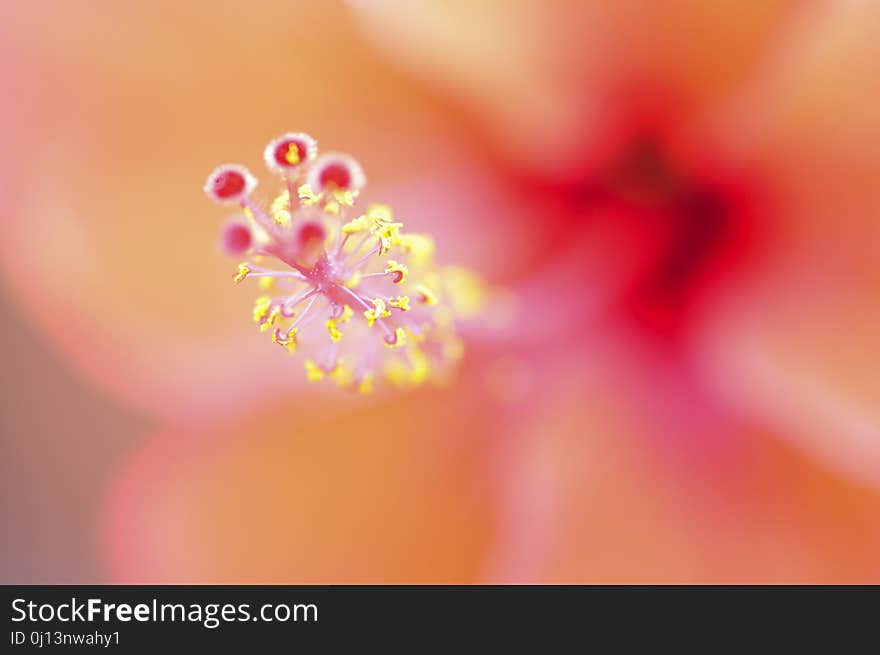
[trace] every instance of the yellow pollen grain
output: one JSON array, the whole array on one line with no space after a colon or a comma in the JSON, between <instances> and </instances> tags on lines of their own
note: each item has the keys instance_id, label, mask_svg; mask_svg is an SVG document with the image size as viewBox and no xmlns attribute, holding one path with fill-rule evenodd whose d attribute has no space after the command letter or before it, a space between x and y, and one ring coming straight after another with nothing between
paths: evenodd
<instances>
[{"instance_id":1,"label":"yellow pollen grain","mask_svg":"<svg viewBox=\"0 0 880 655\"><path fill-rule=\"evenodd\" d=\"M253 320L258 323L262 322L268 314L271 306L271 298L268 296L263 296L256 299L253 311Z\"/></svg>"},{"instance_id":2,"label":"yellow pollen grain","mask_svg":"<svg viewBox=\"0 0 880 655\"><path fill-rule=\"evenodd\" d=\"M325 374L323 370L311 360L307 360L304 362L304 366L306 373L307 381L318 381L323 379Z\"/></svg>"},{"instance_id":3,"label":"yellow pollen grain","mask_svg":"<svg viewBox=\"0 0 880 655\"><path fill-rule=\"evenodd\" d=\"M339 387L347 387L351 385L353 381L353 375L350 369L339 364L329 376L336 382Z\"/></svg>"},{"instance_id":4,"label":"yellow pollen grain","mask_svg":"<svg viewBox=\"0 0 880 655\"><path fill-rule=\"evenodd\" d=\"M410 373L410 382L416 385L422 384L427 379L430 372L430 364L428 358L421 349L417 347L413 347L408 352L410 361L412 365Z\"/></svg>"},{"instance_id":5,"label":"yellow pollen grain","mask_svg":"<svg viewBox=\"0 0 880 655\"><path fill-rule=\"evenodd\" d=\"M437 304L438 300L436 295L430 288L423 284L416 285L416 290L420 295L419 301L424 304L431 305Z\"/></svg>"},{"instance_id":6,"label":"yellow pollen grain","mask_svg":"<svg viewBox=\"0 0 880 655\"><path fill-rule=\"evenodd\" d=\"M276 307L270 311L263 321L260 326L260 331L263 332L267 331L270 327L274 325L281 312L280 307Z\"/></svg>"},{"instance_id":7,"label":"yellow pollen grain","mask_svg":"<svg viewBox=\"0 0 880 655\"><path fill-rule=\"evenodd\" d=\"M315 194L309 184L305 183L299 187L297 192L300 200L304 205L311 205L315 204L321 200L321 194Z\"/></svg>"},{"instance_id":8,"label":"yellow pollen grain","mask_svg":"<svg viewBox=\"0 0 880 655\"><path fill-rule=\"evenodd\" d=\"M386 342L386 346L389 348L398 348L406 345L407 341L407 334L404 328L398 327L395 331L395 339L394 343L390 343Z\"/></svg>"},{"instance_id":9,"label":"yellow pollen grain","mask_svg":"<svg viewBox=\"0 0 880 655\"><path fill-rule=\"evenodd\" d=\"M391 315L385 304L384 300L377 298L372 301L373 307L365 311L364 315L367 320L369 328L370 326L371 328L377 319L387 317Z\"/></svg>"},{"instance_id":10,"label":"yellow pollen grain","mask_svg":"<svg viewBox=\"0 0 880 655\"><path fill-rule=\"evenodd\" d=\"M290 353L294 353L296 351L298 343L296 339L298 328L291 328L284 339L280 337L277 328L273 335L273 341L285 347Z\"/></svg>"},{"instance_id":11,"label":"yellow pollen grain","mask_svg":"<svg viewBox=\"0 0 880 655\"><path fill-rule=\"evenodd\" d=\"M411 346L407 351L407 359L392 359L385 367L384 372L386 379L393 385L400 388L407 388L420 385L428 379L431 369L430 363L424 352L416 346Z\"/></svg>"},{"instance_id":12,"label":"yellow pollen grain","mask_svg":"<svg viewBox=\"0 0 880 655\"><path fill-rule=\"evenodd\" d=\"M244 280L251 271L251 270L247 263L240 263L238 266L238 270L233 278L234 282L239 283Z\"/></svg>"},{"instance_id":13,"label":"yellow pollen grain","mask_svg":"<svg viewBox=\"0 0 880 655\"><path fill-rule=\"evenodd\" d=\"M400 237L401 242L400 244L404 251L410 255L410 263L418 267L423 267L429 265L434 254L435 246L433 239L427 235L417 234L407 234Z\"/></svg>"},{"instance_id":14,"label":"yellow pollen grain","mask_svg":"<svg viewBox=\"0 0 880 655\"><path fill-rule=\"evenodd\" d=\"M342 227L342 233L347 235L349 234L353 234L367 230L370 226L369 220L366 215L362 215L346 223Z\"/></svg>"},{"instance_id":15,"label":"yellow pollen grain","mask_svg":"<svg viewBox=\"0 0 880 655\"><path fill-rule=\"evenodd\" d=\"M399 233L402 223L391 223L377 222L374 229L376 235L389 239L392 243L392 245L400 245L402 238Z\"/></svg>"},{"instance_id":16,"label":"yellow pollen grain","mask_svg":"<svg viewBox=\"0 0 880 655\"><path fill-rule=\"evenodd\" d=\"M372 373L366 373L362 378L357 388L358 393L364 394L368 394L372 392L373 388L373 383L374 377Z\"/></svg>"},{"instance_id":17,"label":"yellow pollen grain","mask_svg":"<svg viewBox=\"0 0 880 655\"><path fill-rule=\"evenodd\" d=\"M276 224L286 226L291 224L291 214L289 210L290 206L290 195L288 191L284 189L273 201L270 208L270 213L273 220Z\"/></svg>"},{"instance_id":18,"label":"yellow pollen grain","mask_svg":"<svg viewBox=\"0 0 880 655\"><path fill-rule=\"evenodd\" d=\"M455 266L449 266L439 270L439 283L446 293L445 294L457 315L467 318L477 315L486 302L487 294L486 286L478 276L463 267Z\"/></svg>"},{"instance_id":19,"label":"yellow pollen grain","mask_svg":"<svg viewBox=\"0 0 880 655\"><path fill-rule=\"evenodd\" d=\"M397 296L389 299L389 306L395 307L404 311L408 311L411 309L410 304L410 300L408 296Z\"/></svg>"},{"instance_id":20,"label":"yellow pollen grain","mask_svg":"<svg viewBox=\"0 0 880 655\"><path fill-rule=\"evenodd\" d=\"M342 336L341 332L338 328L336 320L332 319L327 319L326 325L332 342L336 342L340 340Z\"/></svg>"},{"instance_id":21,"label":"yellow pollen grain","mask_svg":"<svg viewBox=\"0 0 880 655\"><path fill-rule=\"evenodd\" d=\"M334 199L342 206L347 207L352 207L358 194L358 191L346 190L334 190L333 195Z\"/></svg>"}]
</instances>

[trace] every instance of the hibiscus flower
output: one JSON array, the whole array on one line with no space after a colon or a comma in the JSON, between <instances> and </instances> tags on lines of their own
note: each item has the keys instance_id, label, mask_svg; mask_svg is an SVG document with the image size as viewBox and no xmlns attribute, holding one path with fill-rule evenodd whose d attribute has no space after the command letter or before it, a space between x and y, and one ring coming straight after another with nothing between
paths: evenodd
<instances>
[{"instance_id":1,"label":"hibiscus flower","mask_svg":"<svg viewBox=\"0 0 880 655\"><path fill-rule=\"evenodd\" d=\"M739 415L765 424L845 472L874 485L880 478L880 397L871 372L877 369L876 339L880 310L876 301L879 193L872 181L880 168L880 128L873 119L879 100L869 81L877 53L878 8L871 3L746 3L652 2L512 3L501 16L485 5L433 2L397 4L381 2L358 4L377 44L405 69L454 94L477 118L494 152L529 195L565 205L558 230L587 235L582 240L557 238L555 259L565 259L566 248L579 252L573 267L589 304L594 285L603 287L602 319L616 335L631 330L637 343L690 370L683 374Z\"/></svg>"},{"instance_id":2,"label":"hibiscus flower","mask_svg":"<svg viewBox=\"0 0 880 655\"><path fill-rule=\"evenodd\" d=\"M60 347L107 388L175 420L124 467L109 494L103 539L110 578L119 581L297 582L560 581L876 581L879 451L876 370L877 192L871 182L880 165L876 97L870 90L879 10L864 4L682 3L354 3L357 19L376 45L370 47L341 8L249 8L245 14L182 15L173 27L158 21L171 9L157 4L117 44L72 31L79 60L49 61L31 44L40 11L22 11L12 41L43 76L20 76L19 107L63 129L19 131L10 136L14 180L51 181L54 203L23 183L15 185L2 263L24 308ZM362 160L380 199L437 234L438 246L512 291L517 304L503 322L477 324L466 336L471 352L451 387L361 401L329 401L287 377L288 360L246 331L249 311L225 286L229 272L198 246L212 240L216 222L195 202L204 167L289 129L331 134ZM89 71L62 118L47 100L66 70ZM133 129L143 101L155 95L166 100ZM164 49L148 59L139 55L160 37ZM258 383L243 392L236 380L256 373Z\"/></svg>"}]
</instances>

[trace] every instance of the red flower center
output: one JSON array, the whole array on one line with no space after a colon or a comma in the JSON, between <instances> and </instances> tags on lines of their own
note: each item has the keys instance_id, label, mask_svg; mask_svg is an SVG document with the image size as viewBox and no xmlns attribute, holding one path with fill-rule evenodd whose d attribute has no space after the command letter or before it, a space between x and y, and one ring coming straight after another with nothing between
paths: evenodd
<instances>
[{"instance_id":1,"label":"red flower center","mask_svg":"<svg viewBox=\"0 0 880 655\"><path fill-rule=\"evenodd\" d=\"M626 264L629 274L615 311L659 335L676 336L687 328L717 292L720 281L742 267L754 244L754 214L757 189L753 183L714 164L680 162L660 140L651 136L637 136L628 140L615 154L563 191L568 215L606 221L601 225L587 225L587 231L595 227L617 233L628 246L619 255L635 260Z\"/></svg>"}]
</instances>

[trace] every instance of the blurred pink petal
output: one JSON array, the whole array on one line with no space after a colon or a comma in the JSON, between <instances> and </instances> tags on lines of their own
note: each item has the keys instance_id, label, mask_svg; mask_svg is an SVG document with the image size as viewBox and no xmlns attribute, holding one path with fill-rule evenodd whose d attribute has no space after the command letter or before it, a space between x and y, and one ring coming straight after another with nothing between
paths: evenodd
<instances>
[{"instance_id":1,"label":"blurred pink petal","mask_svg":"<svg viewBox=\"0 0 880 655\"><path fill-rule=\"evenodd\" d=\"M767 285L734 301L706 333L706 365L714 371L717 390L744 415L772 427L778 433L840 471L880 488L880 388L877 383L877 372L880 368L880 306L867 307L863 299L880 291L880 284L848 279L831 280L826 271L812 276L800 272L785 278L782 274L772 287Z\"/></svg>"},{"instance_id":2,"label":"blurred pink petal","mask_svg":"<svg viewBox=\"0 0 880 655\"><path fill-rule=\"evenodd\" d=\"M880 531L874 519L880 509L880 494L829 473L823 463L778 445L750 423L739 421L723 401L701 391L697 370L648 352L627 352L627 345L610 340L587 360L572 359L555 369L554 384L537 391L528 407L515 408L499 433L504 446L493 449L501 491L499 540L486 575L490 582L609 583L719 583L864 582L880 580L876 551L880 545Z\"/></svg>"}]
</instances>

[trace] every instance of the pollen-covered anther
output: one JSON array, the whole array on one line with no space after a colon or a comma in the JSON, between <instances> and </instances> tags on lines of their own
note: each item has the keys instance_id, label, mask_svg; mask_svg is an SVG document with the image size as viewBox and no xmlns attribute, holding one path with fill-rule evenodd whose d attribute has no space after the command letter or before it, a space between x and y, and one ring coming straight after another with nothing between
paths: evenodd
<instances>
[{"instance_id":1,"label":"pollen-covered anther","mask_svg":"<svg viewBox=\"0 0 880 655\"><path fill-rule=\"evenodd\" d=\"M402 238L400 234L400 230L404 225L399 222L390 222L378 219L374 216L372 220L374 225L374 234L378 237L387 239L391 245L397 246L402 245Z\"/></svg>"},{"instance_id":2,"label":"pollen-covered anther","mask_svg":"<svg viewBox=\"0 0 880 655\"><path fill-rule=\"evenodd\" d=\"M351 156L340 153L328 153L318 157L309 169L307 181L313 191L319 194L326 192L347 191L359 191L365 184L365 177L362 169L358 162Z\"/></svg>"},{"instance_id":3,"label":"pollen-covered anther","mask_svg":"<svg viewBox=\"0 0 880 655\"><path fill-rule=\"evenodd\" d=\"M401 327L399 327L384 337L387 346L391 348L400 347L406 345L407 339L407 335L405 329Z\"/></svg>"},{"instance_id":4,"label":"pollen-covered anther","mask_svg":"<svg viewBox=\"0 0 880 655\"><path fill-rule=\"evenodd\" d=\"M284 226L288 226L291 224L290 197L289 191L286 189L275 197L270 207L270 215L276 224Z\"/></svg>"},{"instance_id":5,"label":"pollen-covered anther","mask_svg":"<svg viewBox=\"0 0 880 655\"><path fill-rule=\"evenodd\" d=\"M342 207L350 207L354 206L355 201L359 193L357 190L335 190L332 195L335 201Z\"/></svg>"},{"instance_id":6,"label":"pollen-covered anther","mask_svg":"<svg viewBox=\"0 0 880 655\"><path fill-rule=\"evenodd\" d=\"M310 359L304 362L304 366L306 373L307 380L312 381L318 381L324 379L325 371L313 361Z\"/></svg>"},{"instance_id":7,"label":"pollen-covered anther","mask_svg":"<svg viewBox=\"0 0 880 655\"><path fill-rule=\"evenodd\" d=\"M400 284L405 281L408 273L408 270L406 266L393 260L388 260L384 272L390 275L394 284Z\"/></svg>"},{"instance_id":8,"label":"pollen-covered anther","mask_svg":"<svg viewBox=\"0 0 880 655\"><path fill-rule=\"evenodd\" d=\"M397 296L389 299L388 304L392 307L397 308L405 312L411 310L410 304L410 300L408 296Z\"/></svg>"},{"instance_id":9,"label":"pollen-covered anther","mask_svg":"<svg viewBox=\"0 0 880 655\"><path fill-rule=\"evenodd\" d=\"M370 229L371 225L371 221L367 215L362 215L346 223L342 227L342 232L344 235L355 234Z\"/></svg>"},{"instance_id":10,"label":"pollen-covered anther","mask_svg":"<svg viewBox=\"0 0 880 655\"><path fill-rule=\"evenodd\" d=\"M389 317L391 313L387 308L384 300L378 298L372 300L373 307L365 311L364 315L367 320L368 326L372 327L377 320L381 318Z\"/></svg>"},{"instance_id":11,"label":"pollen-covered anther","mask_svg":"<svg viewBox=\"0 0 880 655\"><path fill-rule=\"evenodd\" d=\"M271 309L269 313L261 324L260 329L263 332L267 331L271 326L275 325L276 322L281 313L281 308L278 306L276 306Z\"/></svg>"},{"instance_id":12,"label":"pollen-covered anther","mask_svg":"<svg viewBox=\"0 0 880 655\"><path fill-rule=\"evenodd\" d=\"M251 271L250 266L246 263L239 263L237 272L233 278L234 282L239 283L243 281Z\"/></svg>"},{"instance_id":13,"label":"pollen-covered anther","mask_svg":"<svg viewBox=\"0 0 880 655\"><path fill-rule=\"evenodd\" d=\"M260 325L260 331L266 331L275 324L281 313L281 307L273 302L271 298L267 296L263 296L256 300L253 312L253 320Z\"/></svg>"},{"instance_id":14,"label":"pollen-covered anther","mask_svg":"<svg viewBox=\"0 0 880 655\"><path fill-rule=\"evenodd\" d=\"M295 352L298 344L296 337L298 329L294 327L289 328L285 333L281 329L276 327L273 333L273 342L285 348L291 353Z\"/></svg>"},{"instance_id":15,"label":"pollen-covered anther","mask_svg":"<svg viewBox=\"0 0 880 655\"><path fill-rule=\"evenodd\" d=\"M373 234L379 239L379 255L384 256L390 251L391 247L401 245L401 238L399 230L402 225L401 223L381 223L374 229Z\"/></svg>"},{"instance_id":16,"label":"pollen-covered anther","mask_svg":"<svg viewBox=\"0 0 880 655\"><path fill-rule=\"evenodd\" d=\"M317 204L322 199L322 194L315 192L311 184L306 183L299 186L297 190L297 195L300 203L306 206Z\"/></svg>"},{"instance_id":17,"label":"pollen-covered anther","mask_svg":"<svg viewBox=\"0 0 880 655\"><path fill-rule=\"evenodd\" d=\"M349 322L354 315L354 312L351 307L347 304L345 304L338 313L338 315L334 317L337 323L345 323Z\"/></svg>"},{"instance_id":18,"label":"pollen-covered anther","mask_svg":"<svg viewBox=\"0 0 880 655\"><path fill-rule=\"evenodd\" d=\"M287 133L270 141L264 151L264 160L271 171L282 173L293 170L315 158L317 154L317 142L310 136L304 133Z\"/></svg>"},{"instance_id":19,"label":"pollen-covered anther","mask_svg":"<svg viewBox=\"0 0 880 655\"><path fill-rule=\"evenodd\" d=\"M342 332L338 328L337 320L331 318L327 320L326 325L331 339L334 343L340 340L342 336Z\"/></svg>"},{"instance_id":20,"label":"pollen-covered anther","mask_svg":"<svg viewBox=\"0 0 880 655\"><path fill-rule=\"evenodd\" d=\"M418 302L428 305L435 305L438 301L437 295L430 288L423 284L418 284L415 289L418 295Z\"/></svg>"},{"instance_id":21,"label":"pollen-covered anther","mask_svg":"<svg viewBox=\"0 0 880 655\"><path fill-rule=\"evenodd\" d=\"M252 315L255 322L259 323L263 321L269 313L271 306L271 298L267 296L263 296L256 299Z\"/></svg>"},{"instance_id":22,"label":"pollen-covered anther","mask_svg":"<svg viewBox=\"0 0 880 655\"><path fill-rule=\"evenodd\" d=\"M204 187L205 193L216 202L223 204L240 204L254 189L257 183L256 178L243 166L236 164L225 164L218 167L209 175Z\"/></svg>"}]
</instances>

